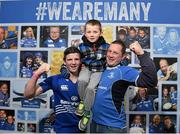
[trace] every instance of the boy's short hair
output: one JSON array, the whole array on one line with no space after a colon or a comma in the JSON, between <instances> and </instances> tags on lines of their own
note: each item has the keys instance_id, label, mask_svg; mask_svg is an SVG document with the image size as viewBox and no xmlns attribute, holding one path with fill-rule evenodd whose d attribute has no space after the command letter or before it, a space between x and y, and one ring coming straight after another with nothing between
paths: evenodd
<instances>
[{"instance_id":1,"label":"boy's short hair","mask_svg":"<svg viewBox=\"0 0 180 134\"><path fill-rule=\"evenodd\" d=\"M122 54L125 54L126 52L126 47L123 41L119 39L114 41L110 44L117 44L121 46L122 46L122 51L121 49Z\"/></svg>"},{"instance_id":2,"label":"boy's short hair","mask_svg":"<svg viewBox=\"0 0 180 134\"><path fill-rule=\"evenodd\" d=\"M63 60L65 61L68 54L74 53L78 53L80 57L81 60L81 53L79 49L73 46L71 47L66 48L66 50L64 52L64 56Z\"/></svg>"},{"instance_id":3,"label":"boy's short hair","mask_svg":"<svg viewBox=\"0 0 180 134\"><path fill-rule=\"evenodd\" d=\"M95 25L99 26L101 33L102 31L102 26L100 21L94 19L90 19L92 20L87 21L85 25L85 29L84 29L86 32L86 25L90 24L90 25L94 26Z\"/></svg>"}]
</instances>

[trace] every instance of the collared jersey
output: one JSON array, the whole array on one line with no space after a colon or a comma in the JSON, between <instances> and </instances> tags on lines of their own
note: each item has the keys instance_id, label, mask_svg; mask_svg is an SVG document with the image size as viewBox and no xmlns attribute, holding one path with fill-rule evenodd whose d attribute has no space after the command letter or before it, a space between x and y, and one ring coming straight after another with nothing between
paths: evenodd
<instances>
[{"instance_id":1,"label":"collared jersey","mask_svg":"<svg viewBox=\"0 0 180 134\"><path fill-rule=\"evenodd\" d=\"M59 38L59 39L55 41L53 40L49 37L45 40L44 45L44 47L55 48L66 48L67 47L66 40L61 38Z\"/></svg>"},{"instance_id":2,"label":"collared jersey","mask_svg":"<svg viewBox=\"0 0 180 134\"><path fill-rule=\"evenodd\" d=\"M77 83L73 83L71 80L63 78L64 77L60 75L57 75L49 77L39 84L42 87L43 91L44 92L45 92L50 89L52 89L54 94L54 109L56 116L56 118L54 126L54 131L57 133L69 133L80 132L80 130L78 128L79 117L75 115L75 110L78 105L80 100L77 89L78 87Z\"/></svg>"},{"instance_id":3,"label":"collared jersey","mask_svg":"<svg viewBox=\"0 0 180 134\"><path fill-rule=\"evenodd\" d=\"M145 99L137 100L136 105L136 111L154 111L153 100L151 97L146 97Z\"/></svg>"},{"instance_id":4,"label":"collared jersey","mask_svg":"<svg viewBox=\"0 0 180 134\"><path fill-rule=\"evenodd\" d=\"M98 88L93 108L93 119L96 123L108 126L119 128L125 128L126 126L125 103L124 100L124 96L127 89L130 84L133 85L137 78L139 74L140 73L136 70L130 67L126 66L122 66L118 65L118 66L112 68L108 68L103 72Z\"/></svg>"},{"instance_id":5,"label":"collared jersey","mask_svg":"<svg viewBox=\"0 0 180 134\"><path fill-rule=\"evenodd\" d=\"M29 38L25 37L24 39L23 37L20 43L21 47L27 47L25 48L32 47L36 47L37 46L37 42L35 38Z\"/></svg>"}]
</instances>

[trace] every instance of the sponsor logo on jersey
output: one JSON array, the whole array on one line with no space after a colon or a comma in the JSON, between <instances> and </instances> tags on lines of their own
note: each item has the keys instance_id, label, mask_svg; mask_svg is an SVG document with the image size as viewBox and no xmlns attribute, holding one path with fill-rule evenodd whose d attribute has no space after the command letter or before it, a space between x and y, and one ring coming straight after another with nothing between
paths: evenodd
<instances>
[{"instance_id":1,"label":"sponsor logo on jersey","mask_svg":"<svg viewBox=\"0 0 180 134\"><path fill-rule=\"evenodd\" d=\"M71 99L73 101L77 101L78 99L78 97L76 96L72 96Z\"/></svg>"},{"instance_id":2,"label":"sponsor logo on jersey","mask_svg":"<svg viewBox=\"0 0 180 134\"><path fill-rule=\"evenodd\" d=\"M114 72L112 72L110 73L109 74L107 77L110 79L113 79L114 77Z\"/></svg>"},{"instance_id":3,"label":"sponsor logo on jersey","mask_svg":"<svg viewBox=\"0 0 180 134\"><path fill-rule=\"evenodd\" d=\"M61 91L68 91L68 85L61 85Z\"/></svg>"}]
</instances>

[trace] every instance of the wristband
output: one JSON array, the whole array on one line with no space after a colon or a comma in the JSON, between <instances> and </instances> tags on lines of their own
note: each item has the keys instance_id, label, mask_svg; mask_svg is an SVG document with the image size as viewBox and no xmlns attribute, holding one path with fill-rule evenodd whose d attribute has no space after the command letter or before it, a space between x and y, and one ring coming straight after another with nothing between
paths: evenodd
<instances>
[{"instance_id":1,"label":"wristband","mask_svg":"<svg viewBox=\"0 0 180 134\"><path fill-rule=\"evenodd\" d=\"M31 76L37 79L41 76L36 73L33 73L33 76Z\"/></svg>"}]
</instances>

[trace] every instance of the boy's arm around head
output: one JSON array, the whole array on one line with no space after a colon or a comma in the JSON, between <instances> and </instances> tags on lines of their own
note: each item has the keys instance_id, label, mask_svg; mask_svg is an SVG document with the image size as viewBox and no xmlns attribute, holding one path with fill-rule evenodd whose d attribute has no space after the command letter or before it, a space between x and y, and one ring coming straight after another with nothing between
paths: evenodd
<instances>
[{"instance_id":1,"label":"boy's arm around head","mask_svg":"<svg viewBox=\"0 0 180 134\"><path fill-rule=\"evenodd\" d=\"M25 87L24 93L24 97L29 98L31 98L37 96L43 92L43 90L38 84L37 86L37 81L40 75L44 73L44 72L48 72L50 68L50 65L46 64L48 63L43 63L33 75L32 77L28 82Z\"/></svg>"}]
</instances>

